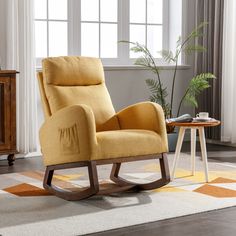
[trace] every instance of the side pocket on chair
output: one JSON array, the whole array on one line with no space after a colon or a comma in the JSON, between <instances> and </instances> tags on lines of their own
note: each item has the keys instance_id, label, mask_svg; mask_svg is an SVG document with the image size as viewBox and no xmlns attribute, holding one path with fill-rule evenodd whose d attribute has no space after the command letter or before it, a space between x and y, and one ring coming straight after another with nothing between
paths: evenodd
<instances>
[{"instance_id":1,"label":"side pocket on chair","mask_svg":"<svg viewBox=\"0 0 236 236\"><path fill-rule=\"evenodd\" d=\"M72 125L74 126L64 128L60 128L58 129L60 142L60 149L61 153L65 154L80 153L79 142L79 138L78 133L77 124Z\"/></svg>"}]
</instances>

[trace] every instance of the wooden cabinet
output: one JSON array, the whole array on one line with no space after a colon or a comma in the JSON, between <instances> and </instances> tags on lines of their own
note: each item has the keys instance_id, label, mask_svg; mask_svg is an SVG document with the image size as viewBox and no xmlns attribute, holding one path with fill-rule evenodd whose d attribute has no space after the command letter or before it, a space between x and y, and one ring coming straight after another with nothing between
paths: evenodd
<instances>
[{"instance_id":1,"label":"wooden cabinet","mask_svg":"<svg viewBox=\"0 0 236 236\"><path fill-rule=\"evenodd\" d=\"M16 146L16 77L17 71L9 70L0 70L0 155L8 155L8 161L9 165L13 165L15 158L15 154L17 153Z\"/></svg>"}]
</instances>

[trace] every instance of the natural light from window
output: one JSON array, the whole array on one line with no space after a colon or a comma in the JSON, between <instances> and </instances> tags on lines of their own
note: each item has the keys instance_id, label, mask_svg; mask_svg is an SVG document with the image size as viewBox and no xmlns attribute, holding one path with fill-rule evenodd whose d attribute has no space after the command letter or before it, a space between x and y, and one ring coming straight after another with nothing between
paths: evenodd
<instances>
[{"instance_id":1,"label":"natural light from window","mask_svg":"<svg viewBox=\"0 0 236 236\"><path fill-rule=\"evenodd\" d=\"M99 57L108 61L123 64L127 63L129 59L139 56L129 51L129 47L117 42L121 40L126 40L134 42L138 42L147 46L156 58L160 57L158 51L163 50L163 42L167 41L163 33L164 23L164 0L76 0L69 1L67 0L35 0L35 27L36 49L36 57L40 60L45 57L50 56L79 55L86 56Z\"/></svg>"},{"instance_id":2,"label":"natural light from window","mask_svg":"<svg viewBox=\"0 0 236 236\"><path fill-rule=\"evenodd\" d=\"M117 17L118 7L117 0L81 0L81 55L88 56L92 56L106 58L117 58L117 43L118 39L117 30L118 21Z\"/></svg>"},{"instance_id":3,"label":"natural light from window","mask_svg":"<svg viewBox=\"0 0 236 236\"><path fill-rule=\"evenodd\" d=\"M134 42L138 42L147 46L152 53L155 57L159 57L158 51L162 50L162 40L163 34L162 36L163 24L163 0L130 0L130 41ZM137 54L131 52L130 55L132 58L137 57Z\"/></svg>"},{"instance_id":4,"label":"natural light from window","mask_svg":"<svg viewBox=\"0 0 236 236\"><path fill-rule=\"evenodd\" d=\"M40 58L48 56L52 56L67 55L68 53L68 27L67 0L35 0L35 27L36 49L36 57Z\"/></svg>"}]
</instances>

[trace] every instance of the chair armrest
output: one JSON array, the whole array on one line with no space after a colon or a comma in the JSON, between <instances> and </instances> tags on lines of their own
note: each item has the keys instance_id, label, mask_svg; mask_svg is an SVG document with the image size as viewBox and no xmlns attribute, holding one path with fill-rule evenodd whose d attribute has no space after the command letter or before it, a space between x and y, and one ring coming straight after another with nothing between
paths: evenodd
<instances>
[{"instance_id":1,"label":"chair armrest","mask_svg":"<svg viewBox=\"0 0 236 236\"><path fill-rule=\"evenodd\" d=\"M43 155L44 162L45 166L67 163L90 160L91 154L97 142L96 137L96 132L94 116L92 110L88 106L84 105L74 105L62 109L55 113L49 118L46 120L40 129L39 134L41 148Z\"/></svg>"},{"instance_id":2,"label":"chair armrest","mask_svg":"<svg viewBox=\"0 0 236 236\"><path fill-rule=\"evenodd\" d=\"M142 129L154 131L164 138L165 139L167 138L166 125L163 110L161 106L155 103L149 102L142 102L130 106L124 109L117 113L117 115L121 129Z\"/></svg>"}]
</instances>

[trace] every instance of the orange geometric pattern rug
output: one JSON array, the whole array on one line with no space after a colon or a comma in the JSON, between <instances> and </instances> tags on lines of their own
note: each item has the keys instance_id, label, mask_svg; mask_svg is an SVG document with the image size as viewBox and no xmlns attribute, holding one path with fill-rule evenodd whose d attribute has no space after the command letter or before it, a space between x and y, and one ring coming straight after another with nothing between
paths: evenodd
<instances>
[{"instance_id":1,"label":"orange geometric pattern rug","mask_svg":"<svg viewBox=\"0 0 236 236\"><path fill-rule=\"evenodd\" d=\"M0 182L0 235L82 235L117 228L156 221L181 216L236 206L236 165L225 163L209 162L209 174L210 182L204 183L205 177L203 171L203 163L197 158L196 172L194 176L190 176L190 156L182 153L175 180L162 188L138 193L124 193L107 196L96 196L85 200L74 202L70 202L57 198L42 188L43 171L30 171L26 172L1 175ZM151 161L127 164L123 170L123 175L132 181L141 182L150 181L159 177L159 167L153 160ZM86 169L79 169L61 170L57 172L54 177L54 184L63 188L74 189L78 187L83 187L88 185ZM98 170L101 176L98 178L105 184L110 182L108 178L111 166L107 166ZM170 168L173 156L170 155Z\"/></svg>"},{"instance_id":2,"label":"orange geometric pattern rug","mask_svg":"<svg viewBox=\"0 0 236 236\"><path fill-rule=\"evenodd\" d=\"M236 197L236 180L227 178L220 177L216 177L214 180L212 176L213 180L207 183L199 183L188 185L178 185L170 184L166 186L159 189L153 191L158 192L162 192L187 191L191 191L211 196L217 198L229 198ZM20 197L45 196L53 195L40 187L38 187L31 184L25 183L21 183L16 185L2 189L4 191L10 194ZM55 178L54 183L62 188L76 188L76 184L71 184L75 181L79 182L78 179L69 175L57 175ZM32 176L36 174L41 177L37 180L43 181L43 172L29 172L19 173L22 175L28 176ZM135 176L137 181L139 175L144 173L138 173L136 174L125 174L128 175ZM104 183L109 183L110 181L103 180ZM67 181L60 180L67 178ZM179 170L177 173L181 173ZM68 180L74 180L71 182Z\"/></svg>"}]
</instances>

